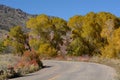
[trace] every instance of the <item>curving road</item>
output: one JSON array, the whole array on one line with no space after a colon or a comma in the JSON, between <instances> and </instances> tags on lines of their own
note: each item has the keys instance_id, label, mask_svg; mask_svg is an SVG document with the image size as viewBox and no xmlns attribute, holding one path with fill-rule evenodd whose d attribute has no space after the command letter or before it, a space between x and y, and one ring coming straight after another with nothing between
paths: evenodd
<instances>
[{"instance_id":1,"label":"curving road","mask_svg":"<svg viewBox=\"0 0 120 80\"><path fill-rule=\"evenodd\" d=\"M114 77L116 73L114 69L110 67L104 65L92 63L84 62L78 62L62 61L58 61L46 60L44 61L43 62L45 66L46 64L46 68L43 69L37 72L30 74L26 75L25 77L21 77L13 79L9 79L12 80L114 80Z\"/></svg>"}]
</instances>

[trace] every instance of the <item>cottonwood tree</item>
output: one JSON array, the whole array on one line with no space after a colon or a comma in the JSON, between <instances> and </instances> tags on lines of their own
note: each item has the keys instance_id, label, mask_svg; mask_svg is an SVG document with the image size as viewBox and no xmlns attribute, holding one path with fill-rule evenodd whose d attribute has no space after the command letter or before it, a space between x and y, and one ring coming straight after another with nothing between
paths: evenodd
<instances>
[{"instance_id":1,"label":"cottonwood tree","mask_svg":"<svg viewBox=\"0 0 120 80\"><path fill-rule=\"evenodd\" d=\"M20 53L22 55L26 49L32 50L31 49L31 48L29 44L28 37L28 35L24 33L24 30L23 32L21 26L16 26L12 28L11 27L9 34L9 38L8 36L4 42L5 45L7 46L8 45L13 47L15 52L16 53Z\"/></svg>"},{"instance_id":2,"label":"cottonwood tree","mask_svg":"<svg viewBox=\"0 0 120 80\"><path fill-rule=\"evenodd\" d=\"M108 45L106 45L104 49L102 51L102 56L108 58L120 58L120 28L119 28L115 30L114 31L112 37L112 38L110 37L112 36L109 36L111 39L109 40Z\"/></svg>"},{"instance_id":3,"label":"cottonwood tree","mask_svg":"<svg viewBox=\"0 0 120 80\"><path fill-rule=\"evenodd\" d=\"M34 36L33 39L29 40L31 41L36 40L38 44L37 46L39 46L35 49L40 52L41 52L39 48L41 48L41 44L42 45L46 43L50 45L49 47L54 48L56 50L56 54L60 49L60 44L61 46L63 42L63 38L66 34L67 30L69 30L69 28L67 26L67 22L64 20L60 18L56 17L50 17L44 14L42 14L40 15L35 18L30 19L27 23L27 28L28 28L32 31L30 32L31 36ZM31 44L32 46L35 44Z\"/></svg>"}]
</instances>

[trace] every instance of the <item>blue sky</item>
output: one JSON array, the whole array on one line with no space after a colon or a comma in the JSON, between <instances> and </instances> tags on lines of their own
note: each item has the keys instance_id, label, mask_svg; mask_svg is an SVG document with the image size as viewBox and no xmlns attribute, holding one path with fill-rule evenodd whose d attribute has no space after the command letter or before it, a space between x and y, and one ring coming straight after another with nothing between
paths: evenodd
<instances>
[{"instance_id":1,"label":"blue sky","mask_svg":"<svg viewBox=\"0 0 120 80\"><path fill-rule=\"evenodd\" d=\"M83 15L87 14L87 13L92 11L93 12L102 12L100 11L110 12L115 15L119 17L120 17L120 0L0 0L0 4L3 4L14 8L18 8L28 13L33 14L47 14L47 15L60 17L66 20L67 20L71 17L75 15Z\"/></svg>"}]
</instances>

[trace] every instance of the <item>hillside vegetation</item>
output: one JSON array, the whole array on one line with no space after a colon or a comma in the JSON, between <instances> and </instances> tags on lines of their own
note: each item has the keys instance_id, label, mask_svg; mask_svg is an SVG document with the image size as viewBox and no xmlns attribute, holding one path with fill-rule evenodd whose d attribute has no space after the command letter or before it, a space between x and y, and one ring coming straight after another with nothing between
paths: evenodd
<instances>
[{"instance_id":1,"label":"hillside vegetation","mask_svg":"<svg viewBox=\"0 0 120 80\"><path fill-rule=\"evenodd\" d=\"M27 13L26 13L19 9L10 8L10 7L4 5L0 5L0 29L9 31L11 27L16 26L18 25L23 27L25 30L25 23L29 18L34 16L35 15L31 15Z\"/></svg>"},{"instance_id":2,"label":"hillside vegetation","mask_svg":"<svg viewBox=\"0 0 120 80\"><path fill-rule=\"evenodd\" d=\"M44 14L42 14L36 17L32 18L26 22L26 28L30 29L28 30L30 31L26 33L23 31L21 26L16 26L10 29L8 36L4 42L5 44L13 47L14 53L18 53L22 54L25 52L23 51L34 49L42 57L54 57L54 56L66 54L67 55L78 56L87 55L91 56L95 55L99 55L103 57L110 58L119 58L120 56L120 48L119 50L120 42L120 35L119 37L120 31L120 27L119 29L120 23L120 19L114 15L110 13L106 12L101 12L97 13L91 12L84 16L78 15L76 15L72 17L67 21L64 20L64 19L57 17L51 17Z\"/></svg>"}]
</instances>

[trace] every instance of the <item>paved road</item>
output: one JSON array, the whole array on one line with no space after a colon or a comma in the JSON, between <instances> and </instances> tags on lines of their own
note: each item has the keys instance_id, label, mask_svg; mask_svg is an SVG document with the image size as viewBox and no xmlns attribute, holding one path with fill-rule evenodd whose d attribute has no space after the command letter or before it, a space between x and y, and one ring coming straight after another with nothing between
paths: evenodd
<instances>
[{"instance_id":1,"label":"paved road","mask_svg":"<svg viewBox=\"0 0 120 80\"><path fill-rule=\"evenodd\" d=\"M44 65L46 65L46 68L43 69L37 72L30 74L29 74L24 77L23 77L12 79L10 80L114 80L115 73L116 73L114 69L110 67L103 65L93 63L83 62L78 62L62 61L58 61L47 60L43 61Z\"/></svg>"}]
</instances>

